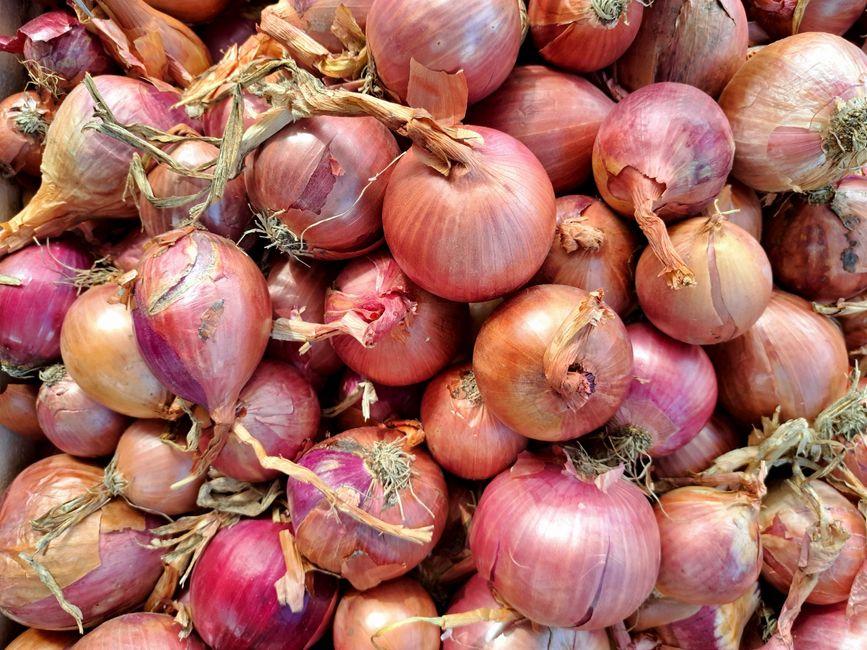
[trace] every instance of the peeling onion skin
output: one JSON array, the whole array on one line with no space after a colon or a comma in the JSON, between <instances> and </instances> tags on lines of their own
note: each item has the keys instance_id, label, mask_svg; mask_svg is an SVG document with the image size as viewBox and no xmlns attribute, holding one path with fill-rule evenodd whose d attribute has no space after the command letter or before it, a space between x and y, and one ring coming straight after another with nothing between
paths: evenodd
<instances>
[{"instance_id":1,"label":"peeling onion skin","mask_svg":"<svg viewBox=\"0 0 867 650\"><path fill-rule=\"evenodd\" d=\"M335 14L337 7L342 4L351 12L353 18L362 30L366 28L367 17L374 0L289 0L289 4L295 9L307 25L305 32L333 52L340 53L346 48L331 31L331 27L334 22Z\"/></svg>"},{"instance_id":2,"label":"peeling onion skin","mask_svg":"<svg viewBox=\"0 0 867 650\"><path fill-rule=\"evenodd\" d=\"M184 629L168 614L137 612L123 615L105 622L84 636L74 646L75 650L206 650L204 645L195 633L183 639L178 638Z\"/></svg>"},{"instance_id":3,"label":"peeling onion skin","mask_svg":"<svg viewBox=\"0 0 867 650\"><path fill-rule=\"evenodd\" d=\"M774 39L780 39L796 33L813 32L824 32L842 36L854 25L863 14L867 3L863 0L823 0L802 5L795 0L748 0L747 4L754 20ZM796 16L801 13L799 21Z\"/></svg>"},{"instance_id":4,"label":"peeling onion skin","mask_svg":"<svg viewBox=\"0 0 867 650\"><path fill-rule=\"evenodd\" d=\"M845 602L835 605L822 607L814 606L807 606L803 608L794 625L792 631L794 650L859 650L867 645L867 618L863 614L851 617L847 616Z\"/></svg>"},{"instance_id":5,"label":"peeling onion skin","mask_svg":"<svg viewBox=\"0 0 867 650\"><path fill-rule=\"evenodd\" d=\"M692 440L670 454L654 459L653 465L656 475L662 477L687 477L694 473L698 473L710 467L718 456L742 446L746 443L739 434L728 416L718 409Z\"/></svg>"}]
</instances>

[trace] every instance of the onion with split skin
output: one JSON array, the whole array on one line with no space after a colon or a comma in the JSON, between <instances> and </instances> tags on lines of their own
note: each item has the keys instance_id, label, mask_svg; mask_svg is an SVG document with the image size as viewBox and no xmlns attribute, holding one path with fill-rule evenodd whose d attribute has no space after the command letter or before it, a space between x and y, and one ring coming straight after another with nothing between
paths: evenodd
<instances>
[{"instance_id":1,"label":"onion with split skin","mask_svg":"<svg viewBox=\"0 0 867 650\"><path fill-rule=\"evenodd\" d=\"M44 439L44 434L39 424L36 409L36 403L39 387L32 384L25 384L9 383L0 393L0 425L19 435L37 440Z\"/></svg>"},{"instance_id":2,"label":"onion with split skin","mask_svg":"<svg viewBox=\"0 0 867 650\"><path fill-rule=\"evenodd\" d=\"M0 176L10 177L20 172L34 176L38 175L43 153L44 139L55 110L55 102L46 93L40 94L30 91L11 94L0 102Z\"/></svg>"},{"instance_id":3,"label":"onion with split skin","mask_svg":"<svg viewBox=\"0 0 867 650\"><path fill-rule=\"evenodd\" d=\"M661 477L687 477L694 473L703 471L711 466L716 458L721 455L744 445L744 441L731 421L722 411L716 411L693 439L670 454L654 459L653 466L657 475Z\"/></svg>"},{"instance_id":4,"label":"onion with split skin","mask_svg":"<svg viewBox=\"0 0 867 650\"><path fill-rule=\"evenodd\" d=\"M205 650L205 647L194 632L189 636L184 636L182 626L168 614L137 612L123 615L105 622L84 636L74 646L76 650L142 650L149 648L164 650Z\"/></svg>"}]
</instances>

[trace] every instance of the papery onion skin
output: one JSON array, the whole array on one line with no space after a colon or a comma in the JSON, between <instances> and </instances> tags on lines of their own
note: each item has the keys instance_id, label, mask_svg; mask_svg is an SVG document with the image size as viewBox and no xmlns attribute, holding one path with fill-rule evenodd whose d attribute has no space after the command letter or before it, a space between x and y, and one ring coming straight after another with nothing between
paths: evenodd
<instances>
[{"instance_id":1,"label":"papery onion skin","mask_svg":"<svg viewBox=\"0 0 867 650\"><path fill-rule=\"evenodd\" d=\"M118 296L119 286L110 283L91 288L77 298L69 310L63 323L60 344L63 361L69 374L88 395L111 410L131 417L144 418L169 418L169 407L174 398L149 369L137 346L131 314L125 304L112 300Z\"/></svg>"},{"instance_id":2,"label":"papery onion skin","mask_svg":"<svg viewBox=\"0 0 867 650\"><path fill-rule=\"evenodd\" d=\"M9 384L0 395L0 425L19 435L38 440L44 439L44 434L39 424L36 409L36 401L38 394L38 387L31 384Z\"/></svg>"},{"instance_id":3,"label":"papery onion skin","mask_svg":"<svg viewBox=\"0 0 867 650\"><path fill-rule=\"evenodd\" d=\"M342 4L350 11L354 19L361 29L365 30L367 15L374 0L290 0L289 4L297 11L306 24L304 32L332 51L338 53L344 50L344 46L331 30L337 8Z\"/></svg>"},{"instance_id":4,"label":"papery onion skin","mask_svg":"<svg viewBox=\"0 0 867 650\"><path fill-rule=\"evenodd\" d=\"M528 439L512 430L495 418L488 410L476 384L471 363L463 363L445 370L430 381L425 391L421 406L421 420L425 430L427 446L432 456L443 469L460 478L474 480L491 478L513 464L519 453L527 447Z\"/></svg>"},{"instance_id":5,"label":"papery onion skin","mask_svg":"<svg viewBox=\"0 0 867 650\"><path fill-rule=\"evenodd\" d=\"M586 376L587 388L577 390L575 395L586 396L586 400L569 409L573 396L562 394L553 388L546 379L544 357L548 347L573 310L584 301L592 299L586 290L560 285L538 285L523 290L505 302L486 320L476 340L473 355L473 367L482 397L493 415L516 432L532 439L558 441L578 437L599 427L611 418L624 399L632 380L633 355L627 332L619 317L607 307L602 307L606 315L600 325L591 331L578 361L580 369L572 374Z\"/></svg>"},{"instance_id":6,"label":"papery onion skin","mask_svg":"<svg viewBox=\"0 0 867 650\"><path fill-rule=\"evenodd\" d=\"M12 640L10 644L6 646L6 650L67 650L73 647L76 641L80 638L77 633L69 632L53 632L30 628Z\"/></svg>"},{"instance_id":7,"label":"papery onion skin","mask_svg":"<svg viewBox=\"0 0 867 650\"><path fill-rule=\"evenodd\" d=\"M398 264L416 284L436 295L459 302L479 302L502 296L523 286L538 270L549 251L555 227L556 210L553 190L545 170L528 148L510 136L484 127L466 126L484 138L484 144L473 147L471 167L463 173L455 170L448 177L427 166L412 148L396 165L388 186L383 207L383 224L386 241ZM516 233L520 233L520 247L516 243Z\"/></svg>"},{"instance_id":8,"label":"papery onion skin","mask_svg":"<svg viewBox=\"0 0 867 650\"><path fill-rule=\"evenodd\" d=\"M43 97L31 91L25 91L11 95L0 101L0 176L9 177L20 172L34 176L38 175L43 153L44 139L48 126L53 118L55 107L54 101L48 97Z\"/></svg>"},{"instance_id":9,"label":"papery onion skin","mask_svg":"<svg viewBox=\"0 0 867 650\"><path fill-rule=\"evenodd\" d=\"M847 385L848 358L842 332L829 318L814 313L810 304L795 295L775 290L768 307L753 327L745 334L728 342L706 348L717 373L720 404L739 421L746 423L758 423L761 417L771 415L777 406L781 406L780 421L801 417L811 419L845 393Z\"/></svg>"},{"instance_id":10,"label":"papery onion skin","mask_svg":"<svg viewBox=\"0 0 867 650\"><path fill-rule=\"evenodd\" d=\"M842 36L854 25L863 14L867 3L862 0L844 0L813 2L802 5L796 1L788 0L774 2L767 0L750 0L747 4L754 20L774 39L780 39L796 33L811 32L824 32Z\"/></svg>"},{"instance_id":11,"label":"papery onion skin","mask_svg":"<svg viewBox=\"0 0 867 650\"><path fill-rule=\"evenodd\" d=\"M809 502L801 495L795 492L787 481L771 487L763 501L763 507L760 514L761 536L764 553L763 577L775 588L784 593L788 590L800 561L805 535L809 535L817 517ZM867 556L867 547L864 518L846 498L827 484L818 480L811 480L809 484L815 492L829 521L835 521L849 536L843 545L841 553L830 567L822 572L814 589L806 598L807 603L823 605L839 603L847 600L855 577Z\"/></svg>"},{"instance_id":12,"label":"papery onion skin","mask_svg":"<svg viewBox=\"0 0 867 650\"><path fill-rule=\"evenodd\" d=\"M330 505L315 488L289 479L287 488L289 507L298 548L307 559L325 570L342 575L358 590L369 589L386 580L404 575L424 559L439 540L444 528L448 506L446 486L441 471L427 453L418 448L409 450L411 457L408 461L412 474L411 483L393 494L385 494L379 475L370 465L376 466L375 454L401 449L404 434L382 427L363 427L344 432L319 443L296 462L317 473L329 486L343 494L371 495L356 505L386 522L412 528L433 526L431 542L416 543L381 534L348 517L334 518Z\"/></svg>"},{"instance_id":13,"label":"papery onion skin","mask_svg":"<svg viewBox=\"0 0 867 650\"><path fill-rule=\"evenodd\" d=\"M507 77L514 66L521 42L521 20L517 3L510 0L478 0L469 12L464 5L447 0L430 0L422 4L409 0L374 0L367 15L366 32L370 53L375 62L377 73L385 86L402 100L406 99L410 77L410 63L412 59L432 70L454 73L462 70L467 80L469 104L473 104L496 90Z\"/></svg>"},{"instance_id":14,"label":"papery onion skin","mask_svg":"<svg viewBox=\"0 0 867 650\"><path fill-rule=\"evenodd\" d=\"M384 647L390 650L440 650L440 632L436 627L425 622L404 625L376 638L378 646L374 646L370 639L380 629L410 617L434 617L438 614L434 602L422 586L410 578L402 577L362 592L351 589L341 597L334 618L333 638L334 650L377 650Z\"/></svg>"},{"instance_id":15,"label":"papery onion skin","mask_svg":"<svg viewBox=\"0 0 867 650\"><path fill-rule=\"evenodd\" d=\"M763 192L812 191L834 182L844 175L847 168L859 166L867 157L856 143L858 127L862 122L859 94L862 80L867 71L867 56L854 45L837 36L815 32L795 35L768 45L748 60L733 77L720 97L719 102L731 124L736 146L733 175L746 185ZM845 105L850 107L849 127L830 131L832 115L842 116ZM847 130L855 140L845 138Z\"/></svg>"},{"instance_id":16,"label":"papery onion skin","mask_svg":"<svg viewBox=\"0 0 867 650\"><path fill-rule=\"evenodd\" d=\"M20 370L28 370L55 361L60 354L61 327L67 312L75 300L77 291L70 281L76 270L89 268L91 259L81 246L72 240L61 239L38 245L34 244L14 254L0 260L0 274L20 280L21 286L0 285L0 364Z\"/></svg>"},{"instance_id":17,"label":"papery onion skin","mask_svg":"<svg viewBox=\"0 0 867 650\"><path fill-rule=\"evenodd\" d=\"M67 599L82 610L84 627L92 626L115 614L140 604L152 589L161 573L160 549L146 548L153 536L148 530L157 522L134 510L121 500L115 499L54 541L46 552L37 558L53 575ZM100 483L103 477L102 468L62 455L54 455L39 461L21 472L8 488L0 512L0 611L8 617L25 625L38 625L41 629L56 630L75 629L73 618L64 611L31 569L18 558L19 551L32 554L40 534L31 528L31 520Z\"/></svg>"},{"instance_id":18,"label":"papery onion skin","mask_svg":"<svg viewBox=\"0 0 867 650\"><path fill-rule=\"evenodd\" d=\"M184 629L168 614L137 612L123 615L105 622L84 636L74 645L75 650L142 650L150 648L164 650L206 650L204 646L195 633L182 639L178 638Z\"/></svg>"},{"instance_id":19,"label":"papery onion skin","mask_svg":"<svg viewBox=\"0 0 867 650\"><path fill-rule=\"evenodd\" d=\"M544 166L556 193L561 194L586 182L591 176L591 158L593 143L600 124L614 104L605 94L585 79L538 65L517 66L499 89L471 109L467 121L507 133L527 146Z\"/></svg>"},{"instance_id":20,"label":"papery onion skin","mask_svg":"<svg viewBox=\"0 0 867 650\"><path fill-rule=\"evenodd\" d=\"M660 559L660 540L652 509L638 488L622 479L616 470L593 481L583 479L565 470L563 464L546 462L540 458L525 453L511 469L500 474L486 487L474 517L470 537L470 544L480 576L488 581L506 603L534 622L554 627L574 627L580 630L596 630L615 624L634 611L651 592L657 577Z\"/></svg>"},{"instance_id":21,"label":"papery onion skin","mask_svg":"<svg viewBox=\"0 0 867 650\"><path fill-rule=\"evenodd\" d=\"M230 0L145 0L147 4L178 19L188 23L206 22L216 17L226 8Z\"/></svg>"},{"instance_id":22,"label":"papery onion skin","mask_svg":"<svg viewBox=\"0 0 867 650\"><path fill-rule=\"evenodd\" d=\"M633 228L615 215L603 202L588 196L574 195L559 197L556 202L558 226L551 249L536 277L542 283L571 285L586 290L604 289L605 302L622 317L628 314L636 305L634 282L635 261L641 245ZM601 240L586 238L596 234L591 229L597 229Z\"/></svg>"},{"instance_id":23,"label":"papery onion skin","mask_svg":"<svg viewBox=\"0 0 867 650\"><path fill-rule=\"evenodd\" d=\"M846 604L840 604L822 607L814 606L807 606L802 609L792 629L792 635L794 643L794 650L857 650L867 645L867 619L864 615L848 616Z\"/></svg>"},{"instance_id":24,"label":"papery onion skin","mask_svg":"<svg viewBox=\"0 0 867 650\"><path fill-rule=\"evenodd\" d=\"M228 118L232 107L233 98L229 97L210 107L202 117L202 123L204 134L213 137L223 137ZM247 93L243 93L241 110L244 129L249 128L255 120L258 115L266 111L269 107L267 101L261 97Z\"/></svg>"},{"instance_id":25,"label":"papery onion skin","mask_svg":"<svg viewBox=\"0 0 867 650\"><path fill-rule=\"evenodd\" d=\"M363 395L359 394L354 403L333 418L334 425L341 431L364 426L374 425L397 419L418 419L423 386L419 385L401 386L395 387L372 383L378 400L369 405L369 419L364 418ZM359 383L365 379L350 369L346 369L342 376L335 401L339 403L350 395L359 391Z\"/></svg>"},{"instance_id":26,"label":"papery onion skin","mask_svg":"<svg viewBox=\"0 0 867 650\"><path fill-rule=\"evenodd\" d=\"M744 442L729 418L722 411L716 411L695 437L683 446L671 453L655 459L653 464L658 476L667 477L686 477L709 468L717 457L738 447L743 446Z\"/></svg>"},{"instance_id":27,"label":"papery onion skin","mask_svg":"<svg viewBox=\"0 0 867 650\"><path fill-rule=\"evenodd\" d=\"M265 520L244 520L220 531L208 545L192 573L190 599L193 624L205 642L215 650L306 650L324 634L331 620L337 599L338 583L334 578L318 571L311 573L311 591L305 593L302 612L293 613L290 608L279 604L274 584L287 573L278 534L288 526Z\"/></svg>"},{"instance_id":28,"label":"papery onion skin","mask_svg":"<svg viewBox=\"0 0 867 650\"><path fill-rule=\"evenodd\" d=\"M729 222L733 223L750 233L756 239L761 241L763 220L762 215L762 205L755 191L735 179L730 179L727 184L714 199L713 206L718 208L725 215Z\"/></svg>"}]
</instances>

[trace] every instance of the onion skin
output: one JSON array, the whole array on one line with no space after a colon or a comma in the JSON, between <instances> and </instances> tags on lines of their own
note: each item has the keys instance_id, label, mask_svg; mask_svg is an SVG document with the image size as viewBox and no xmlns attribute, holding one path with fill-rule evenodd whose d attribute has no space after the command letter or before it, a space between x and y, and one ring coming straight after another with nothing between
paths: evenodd
<instances>
[{"instance_id":1,"label":"onion skin","mask_svg":"<svg viewBox=\"0 0 867 650\"><path fill-rule=\"evenodd\" d=\"M614 104L604 93L583 78L563 73L544 66L530 65L516 67L496 92L472 107L467 121L507 133L527 146L543 165L557 194L571 190L586 182L591 176L591 157L594 140L600 124Z\"/></svg>"},{"instance_id":2,"label":"onion skin","mask_svg":"<svg viewBox=\"0 0 867 650\"><path fill-rule=\"evenodd\" d=\"M673 452L662 457L654 459L654 467L657 475L663 477L687 477L694 473L698 473L710 467L718 456L742 446L744 442L728 417L721 412L717 410L694 438Z\"/></svg>"},{"instance_id":3,"label":"onion skin","mask_svg":"<svg viewBox=\"0 0 867 650\"><path fill-rule=\"evenodd\" d=\"M525 436L536 440L559 441L581 436L601 426L613 416L624 399L632 381L633 355L627 332L620 319L607 307L602 307L605 316L597 327L591 331L578 359L579 370L568 374L564 380L580 375L586 378L587 387L573 390L564 387L562 392L551 385L546 377L546 351L576 306L592 298L582 289L560 285L538 285L523 290L508 300L486 320L476 340L473 353L473 367L481 395L491 413L508 427Z\"/></svg>"},{"instance_id":4,"label":"onion skin","mask_svg":"<svg viewBox=\"0 0 867 650\"><path fill-rule=\"evenodd\" d=\"M653 10L645 12L635 40L615 64L615 79L630 92L652 83L668 81L684 83L698 88L713 97L717 97L737 70L746 60L748 41L747 15L740 0L722 0L718 2L694 2L690 0L662 0L653 4Z\"/></svg>"},{"instance_id":5,"label":"onion skin","mask_svg":"<svg viewBox=\"0 0 867 650\"><path fill-rule=\"evenodd\" d=\"M382 483L363 457L382 449L384 444L393 443L400 445L404 435L386 428L363 427L345 432L320 442L296 462L317 473L329 486L343 494L371 495L357 505L387 523L398 523L409 528L431 525L433 529L431 542L420 544L380 534L348 517L334 518L329 504L314 487L289 479L287 490L289 507L297 545L303 556L324 570L340 574L359 590L369 589L386 580L404 575L425 558L438 541L444 529L448 505L445 481L439 468L425 451L411 449L412 495L407 485L393 497L385 495Z\"/></svg>"},{"instance_id":6,"label":"onion skin","mask_svg":"<svg viewBox=\"0 0 867 650\"><path fill-rule=\"evenodd\" d=\"M39 424L36 409L36 401L38 393L38 387L30 384L8 384L2 393L0 391L0 427L4 427L19 435L36 440L44 439L44 434Z\"/></svg>"},{"instance_id":7,"label":"onion skin","mask_svg":"<svg viewBox=\"0 0 867 650\"><path fill-rule=\"evenodd\" d=\"M53 117L55 106L54 101L48 97L43 97L30 91L11 94L0 102L0 174L5 177L10 177L20 172L34 176L38 175L42 157L45 133Z\"/></svg>"},{"instance_id":8,"label":"onion skin","mask_svg":"<svg viewBox=\"0 0 867 650\"><path fill-rule=\"evenodd\" d=\"M582 630L597 630L615 624L634 611L652 591L658 573L660 558L660 540L652 509L639 489L620 478L617 470L590 481L564 470L563 463L551 463L525 453L512 468L498 475L485 489L472 523L470 544L480 576L489 582L506 603L537 624L555 627L572 627ZM583 503L582 509L574 508L575 503Z\"/></svg>"},{"instance_id":9,"label":"onion skin","mask_svg":"<svg viewBox=\"0 0 867 650\"><path fill-rule=\"evenodd\" d=\"M76 633L70 632L52 632L41 630L34 628L30 628L15 638L10 644L6 646L6 650L67 650L71 648L80 637Z\"/></svg>"},{"instance_id":10,"label":"onion skin","mask_svg":"<svg viewBox=\"0 0 867 650\"><path fill-rule=\"evenodd\" d=\"M155 584L161 572L160 550L145 547L154 536L147 530L157 522L133 510L121 500L115 499L58 538L38 559L54 576L67 599L81 609L85 628L143 602ZM17 554L22 551L31 554L40 535L31 528L30 521L101 482L104 473L100 467L82 462L65 455L54 455L39 461L21 472L8 488L0 512L0 610L6 616L25 625L39 625L41 629L56 630L75 629L75 623L29 568L25 569Z\"/></svg>"},{"instance_id":11,"label":"onion skin","mask_svg":"<svg viewBox=\"0 0 867 650\"><path fill-rule=\"evenodd\" d=\"M763 220L762 215L762 205L755 191L734 179L730 179L728 184L723 188L714 200L713 205L719 209L725 215L729 222L735 224L748 232L757 240L761 241Z\"/></svg>"},{"instance_id":12,"label":"onion skin","mask_svg":"<svg viewBox=\"0 0 867 650\"><path fill-rule=\"evenodd\" d=\"M403 577L362 592L351 590L342 596L335 615L333 634L334 650L378 650L369 639L381 628L413 616L426 617L437 617L436 605L426 591L414 580ZM376 638L380 648L384 647L390 650L440 650L440 632L437 627L424 622L420 622L402 626Z\"/></svg>"},{"instance_id":13,"label":"onion skin","mask_svg":"<svg viewBox=\"0 0 867 650\"><path fill-rule=\"evenodd\" d=\"M768 307L756 323L746 334L733 340L707 349L717 374L720 404L740 422L757 424L762 416L770 416L779 404L781 421L802 417L811 419L847 391L848 358L842 333L830 319L814 313L809 303L794 295L774 290Z\"/></svg>"},{"instance_id":14,"label":"onion skin","mask_svg":"<svg viewBox=\"0 0 867 650\"><path fill-rule=\"evenodd\" d=\"M367 15L374 0L289 0L289 4L295 9L306 24L305 32L310 36L333 52L338 53L342 52L345 48L338 38L331 32L331 27L334 22L335 14L337 7L342 4L350 11L354 19L361 29L365 30Z\"/></svg>"},{"instance_id":15,"label":"onion skin","mask_svg":"<svg viewBox=\"0 0 867 650\"><path fill-rule=\"evenodd\" d=\"M244 520L231 527L221 530L208 545L192 573L190 601L193 624L205 642L215 650L307 650L327 631L336 605L338 584L334 578L320 572L310 574L310 589L305 594L302 612L293 613L288 606L279 605L274 584L287 573L278 534L288 526L265 520Z\"/></svg>"},{"instance_id":16,"label":"onion skin","mask_svg":"<svg viewBox=\"0 0 867 650\"><path fill-rule=\"evenodd\" d=\"M474 480L491 478L513 464L519 454L527 447L528 439L513 431L496 419L488 410L476 384L471 363L464 363L447 369L431 380L425 391L421 406L421 420L425 430L427 446L432 456L443 469L460 478Z\"/></svg>"},{"instance_id":17,"label":"onion skin","mask_svg":"<svg viewBox=\"0 0 867 650\"><path fill-rule=\"evenodd\" d=\"M373 387L378 400L369 405L369 419L364 418L363 395L359 394L354 403L333 418L333 424L339 431L384 423L389 420L418 419L423 386L415 385L394 387L373 383ZM339 403L358 390L359 383L365 379L351 369L346 369L339 384L336 400Z\"/></svg>"},{"instance_id":18,"label":"onion skin","mask_svg":"<svg viewBox=\"0 0 867 650\"><path fill-rule=\"evenodd\" d=\"M856 650L867 644L867 619L863 615L847 616L845 603L824 607L810 606L804 607L793 626L792 635L794 642L794 650Z\"/></svg>"},{"instance_id":19,"label":"onion skin","mask_svg":"<svg viewBox=\"0 0 867 650\"><path fill-rule=\"evenodd\" d=\"M796 33L811 32L825 32L842 36L855 24L864 12L867 3L862 0L840 0L813 2L801 4L794 0L773 1L765 0L749 0L748 4L751 16L773 39L780 39Z\"/></svg>"},{"instance_id":20,"label":"onion skin","mask_svg":"<svg viewBox=\"0 0 867 650\"><path fill-rule=\"evenodd\" d=\"M74 650L140 650L146 648L158 648L162 650L205 650L205 647L195 634L180 640L179 635L184 630L172 617L166 614L137 612L123 615L104 623L84 636L74 646Z\"/></svg>"},{"instance_id":21,"label":"onion skin","mask_svg":"<svg viewBox=\"0 0 867 650\"><path fill-rule=\"evenodd\" d=\"M225 129L232 106L232 98L228 97L222 101L211 106L205 113L202 119L203 131L205 135L213 137L223 137ZM245 130L250 127L258 115L264 112L270 107L263 98L249 93L242 93L242 122Z\"/></svg>"},{"instance_id":22,"label":"onion skin","mask_svg":"<svg viewBox=\"0 0 867 650\"><path fill-rule=\"evenodd\" d=\"M210 21L219 15L227 6L231 0L144 0L147 4L180 20L187 23L198 23Z\"/></svg>"},{"instance_id":23,"label":"onion skin","mask_svg":"<svg viewBox=\"0 0 867 650\"><path fill-rule=\"evenodd\" d=\"M436 295L459 302L479 302L502 296L523 286L539 269L549 251L555 227L556 211L553 189L544 169L529 149L510 136L488 128L467 126L484 137L484 144L473 147L471 166L462 174L456 171L446 176L427 166L412 148L397 164L386 191L383 209L383 224L386 241L398 264L416 284ZM521 232L521 247L514 246L514 235Z\"/></svg>"},{"instance_id":24,"label":"onion skin","mask_svg":"<svg viewBox=\"0 0 867 650\"><path fill-rule=\"evenodd\" d=\"M733 77L720 97L719 102L730 122L736 146L733 175L745 184L761 192L812 191L834 182L843 176L847 168L859 165L867 156L854 145L845 144L841 151L831 127L831 116L843 114L836 109L839 99L842 106L860 94L861 81L867 72L867 56L853 44L831 34L806 33L791 36L766 46L747 61ZM855 129L861 117L853 114L852 121Z\"/></svg>"},{"instance_id":25,"label":"onion skin","mask_svg":"<svg viewBox=\"0 0 867 650\"><path fill-rule=\"evenodd\" d=\"M521 20L517 3L510 0L481 0L473 4L472 11L467 11L464 5L447 0L430 0L422 4L409 0L374 0L367 15L366 32L370 53L376 64L377 73L385 86L402 100L406 100L410 77L410 60L414 59L431 70L455 73L462 70L467 81L469 105L489 95L501 85L514 66L521 43Z\"/></svg>"}]
</instances>

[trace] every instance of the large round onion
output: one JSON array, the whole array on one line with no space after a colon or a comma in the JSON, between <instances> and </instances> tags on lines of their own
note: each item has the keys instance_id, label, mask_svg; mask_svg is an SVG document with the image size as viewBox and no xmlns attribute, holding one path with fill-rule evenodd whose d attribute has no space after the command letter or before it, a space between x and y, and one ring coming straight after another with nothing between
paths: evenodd
<instances>
[{"instance_id":1,"label":"large round onion","mask_svg":"<svg viewBox=\"0 0 867 650\"><path fill-rule=\"evenodd\" d=\"M823 607L807 606L800 613L792 630L794 650L856 650L867 646L867 615L848 616L845 603Z\"/></svg>"},{"instance_id":2,"label":"large round onion","mask_svg":"<svg viewBox=\"0 0 867 650\"><path fill-rule=\"evenodd\" d=\"M54 113L54 102L48 97L43 97L31 90L13 94L0 101L0 173L5 177L10 177L20 172L37 176L42 158L44 138Z\"/></svg>"},{"instance_id":3,"label":"large round onion","mask_svg":"<svg viewBox=\"0 0 867 650\"><path fill-rule=\"evenodd\" d=\"M37 439L43 439L44 435L38 421L36 409L36 400L38 396L38 387L31 384L8 384L0 394L0 425L22 436Z\"/></svg>"},{"instance_id":4,"label":"large round onion","mask_svg":"<svg viewBox=\"0 0 867 650\"><path fill-rule=\"evenodd\" d=\"M663 477L686 477L709 468L717 457L738 447L743 446L744 442L729 418L721 412L716 411L695 437L683 446L668 455L654 459L653 465L657 474Z\"/></svg>"},{"instance_id":5,"label":"large round onion","mask_svg":"<svg viewBox=\"0 0 867 650\"><path fill-rule=\"evenodd\" d=\"M105 622L82 638L75 646L75 650L143 650L147 649L172 650L205 650L204 646L195 633L190 636L181 637L183 629L172 617L166 614L137 612L123 615Z\"/></svg>"},{"instance_id":6,"label":"large round onion","mask_svg":"<svg viewBox=\"0 0 867 650\"><path fill-rule=\"evenodd\" d=\"M6 650L67 650L73 647L76 641L80 638L77 633L67 632L56 632L40 630L35 628L30 628L15 638L11 643L6 646Z\"/></svg>"}]
</instances>

